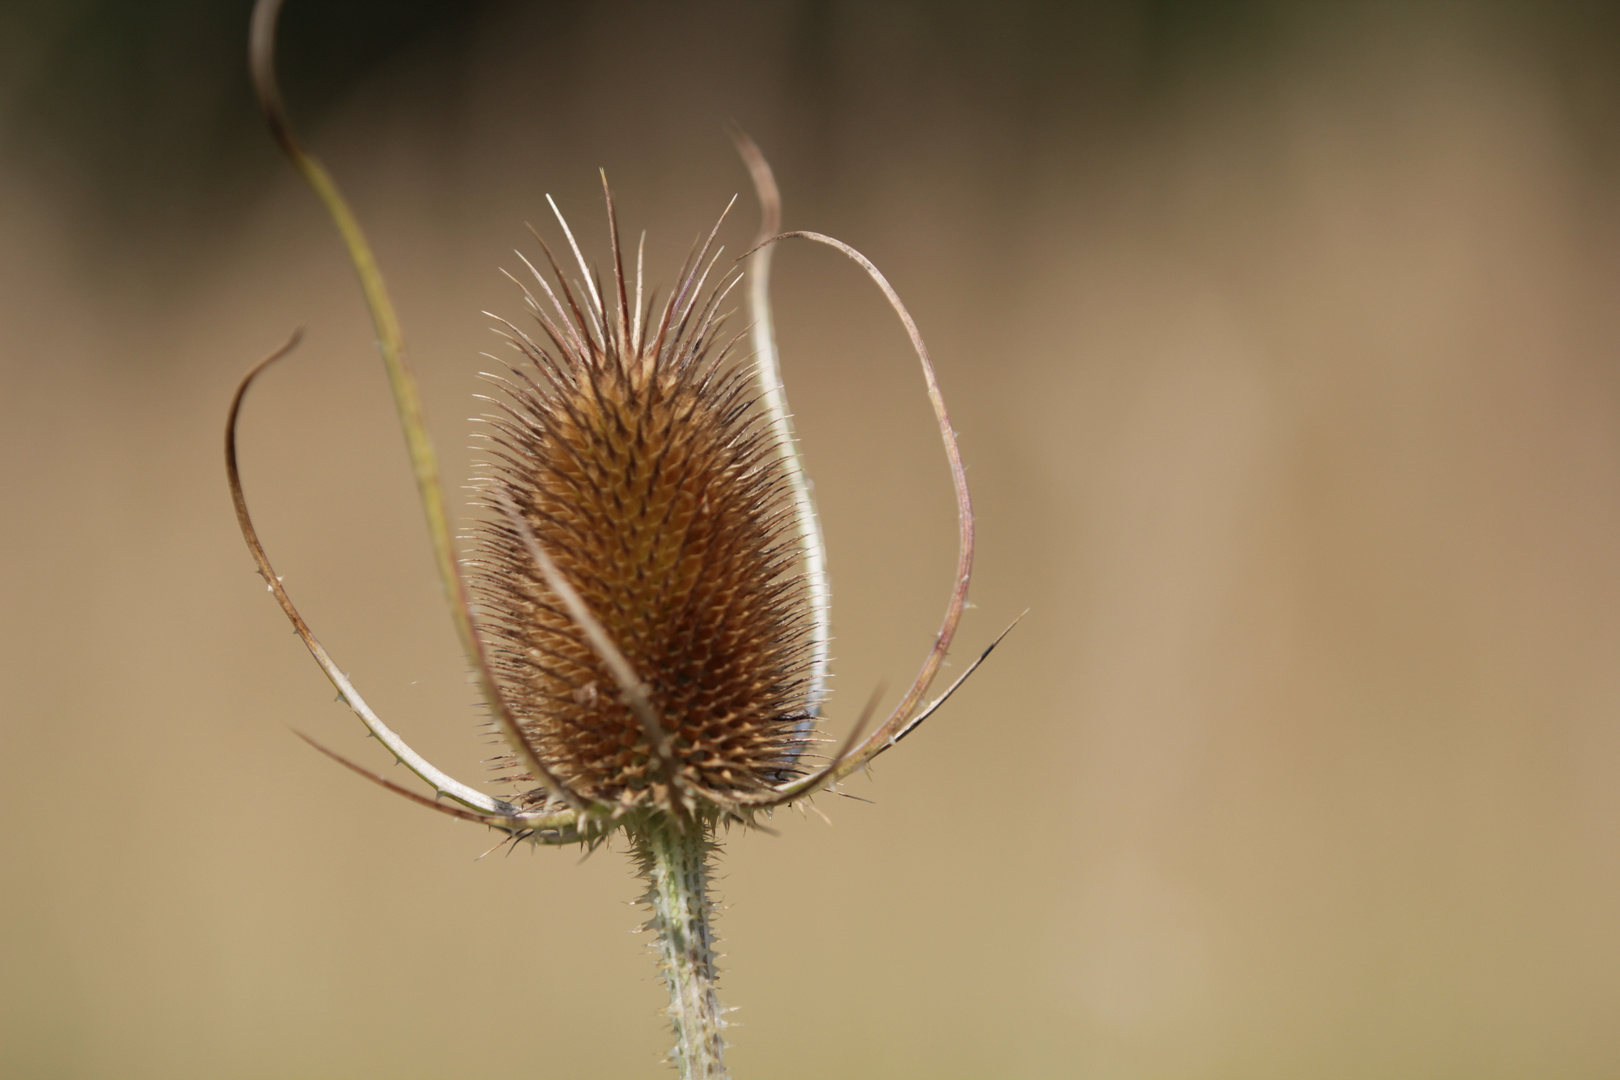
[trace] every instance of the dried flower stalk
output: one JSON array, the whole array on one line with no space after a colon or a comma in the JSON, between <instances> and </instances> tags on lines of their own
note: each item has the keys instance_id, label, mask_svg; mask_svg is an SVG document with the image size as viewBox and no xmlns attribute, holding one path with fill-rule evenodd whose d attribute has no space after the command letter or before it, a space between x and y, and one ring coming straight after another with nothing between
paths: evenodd
<instances>
[{"instance_id":1,"label":"dried flower stalk","mask_svg":"<svg viewBox=\"0 0 1620 1080\"><path fill-rule=\"evenodd\" d=\"M280 0L258 0L249 55L259 99L276 140L322 200L341 233L371 311L454 620L492 719L511 752L499 763L518 794L501 800L455 780L420 757L371 710L298 614L259 541L242 491L234 436L243 398L256 375L296 344L296 338L248 372L231 403L226 432L226 469L244 538L270 590L342 698L392 754L434 790L431 799L317 747L346 766L422 806L499 829L512 842L596 844L622 829L646 886L676 1041L671 1057L684 1080L724 1078L724 1022L717 996L709 877L718 831L830 786L860 770L931 715L1001 640L994 641L940 697L922 706L964 608L973 550L973 516L955 437L921 336L892 287L869 261L842 242L811 232L777 234L780 202L767 164L749 139L735 133L764 212L748 290L754 366L738 365L722 308L741 271L718 267L717 225L692 254L665 302L644 295L641 252L633 275L626 271L611 194L604 183L613 260L606 288L588 266L565 220L557 218L581 274L573 282L541 239L546 269L523 288L538 334L501 321L519 360L500 376L480 501L486 513L464 576L450 535L434 457L395 313L364 235L331 178L293 136L275 87L273 41ZM875 697L843 747L819 770L803 765L825 694L829 609L824 550L781 390L768 298L769 244L791 236L835 247L868 271L907 328L920 361L956 488L961 541L957 577L936 642L912 685L885 720L861 740Z\"/></svg>"}]
</instances>

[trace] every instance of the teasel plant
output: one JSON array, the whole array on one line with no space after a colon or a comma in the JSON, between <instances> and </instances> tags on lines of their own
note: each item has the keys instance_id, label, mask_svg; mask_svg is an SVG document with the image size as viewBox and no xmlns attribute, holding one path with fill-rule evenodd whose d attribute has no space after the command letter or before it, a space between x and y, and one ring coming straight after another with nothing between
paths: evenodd
<instances>
[{"instance_id":1,"label":"teasel plant","mask_svg":"<svg viewBox=\"0 0 1620 1080\"><path fill-rule=\"evenodd\" d=\"M238 466L236 429L245 394L258 375L297 344L298 334L247 372L229 406L225 444L228 482L243 535L260 574L310 653L364 727L432 793L397 784L304 737L339 763L414 803L504 833L501 844L598 847L621 834L643 881L675 1043L669 1058L684 1080L724 1078L725 1018L717 994L712 867L727 829L764 828L773 810L831 791L918 728L1000 643L1004 630L943 693L927 701L966 606L975 526L962 458L925 345L903 303L878 268L848 244L814 232L781 232L779 195L766 159L743 133L733 132L762 209L762 224L753 249L727 267L715 242L721 223L696 245L662 303L644 289L643 244L627 271L612 194L602 177L612 261L605 279L589 266L566 221L551 203L578 276L572 276L537 232L541 266L522 256L527 279L517 279L534 329L496 320L516 358L494 382L470 553L458 555L400 324L365 236L328 171L297 141L281 101L273 63L280 0L257 0L248 55L257 98L276 142L318 196L342 237L374 324L453 621L490 719L508 750L496 766L515 794L501 799L449 776L416 753L372 710L302 618L268 558L249 513ZM773 245L791 237L831 246L865 269L903 323L918 357L953 481L960 532L956 576L934 644L899 703L870 731L875 695L835 753L813 768L828 675L830 606L824 545L786 406L768 299ZM731 333L726 305L742 290L750 325Z\"/></svg>"}]
</instances>

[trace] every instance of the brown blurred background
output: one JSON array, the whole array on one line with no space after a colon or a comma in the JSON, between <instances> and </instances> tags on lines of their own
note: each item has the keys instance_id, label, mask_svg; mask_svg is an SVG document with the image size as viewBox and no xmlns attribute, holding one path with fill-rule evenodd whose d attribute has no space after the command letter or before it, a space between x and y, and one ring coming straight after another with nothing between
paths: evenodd
<instances>
[{"instance_id":1,"label":"brown blurred background","mask_svg":"<svg viewBox=\"0 0 1620 1080\"><path fill-rule=\"evenodd\" d=\"M551 191L600 254L599 165L662 282L733 191L746 193L727 241L746 243L754 211L722 125L738 120L774 160L790 225L838 234L875 258L907 299L934 351L975 484L982 546L958 664L1027 606L1031 614L956 701L843 798L729 845L723 885L736 1075L747 1078L1616 1077L1620 1070L1620 19L1613 3L1120 1L1090 3L483 3L290 0L282 48L291 107L354 200L397 295L451 484L459 482L491 311L520 311L508 268ZM307 340L250 398L242 447L249 494L278 567L326 642L377 708L434 760L471 779L486 751L437 587L365 315L331 229L256 124L242 73L247 6L234 0L26 0L0 8L0 769L0 1076L53 1078L653 1077L661 1073L660 997L622 854L544 851L473 861L496 837L408 806L320 759L288 727L381 765L254 577L230 512L219 454L224 407L243 368L301 325ZM913 359L880 297L835 254L785 249L775 284L786 375L831 544L838 659L835 729L876 684L908 681L944 604L953 554L949 488Z\"/></svg>"}]
</instances>

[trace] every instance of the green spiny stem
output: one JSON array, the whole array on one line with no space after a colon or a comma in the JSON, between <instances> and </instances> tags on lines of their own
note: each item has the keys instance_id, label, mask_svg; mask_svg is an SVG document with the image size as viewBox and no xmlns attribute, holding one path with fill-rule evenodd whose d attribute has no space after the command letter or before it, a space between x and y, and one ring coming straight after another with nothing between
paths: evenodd
<instances>
[{"instance_id":1,"label":"green spiny stem","mask_svg":"<svg viewBox=\"0 0 1620 1080\"><path fill-rule=\"evenodd\" d=\"M671 1057L683 1080L725 1080L723 1027L725 1023L717 996L711 920L714 906L709 894L710 855L715 849L711 822L688 822L685 828L664 814L655 814L629 830L638 866L649 887L643 899L653 910L647 926L657 933L661 970L670 994L668 1013L676 1041Z\"/></svg>"}]
</instances>

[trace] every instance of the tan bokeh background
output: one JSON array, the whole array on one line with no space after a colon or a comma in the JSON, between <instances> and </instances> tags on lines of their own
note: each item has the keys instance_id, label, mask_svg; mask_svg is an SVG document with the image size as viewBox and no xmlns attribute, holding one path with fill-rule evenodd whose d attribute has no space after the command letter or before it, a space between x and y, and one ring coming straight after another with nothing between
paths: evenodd
<instances>
[{"instance_id":1,"label":"tan bokeh background","mask_svg":"<svg viewBox=\"0 0 1620 1080\"><path fill-rule=\"evenodd\" d=\"M874 802L819 798L831 822L779 814L780 836L737 836L724 860L726 972L738 1077L1026 1078L1603 1077L1620 1073L1620 305L1615 31L1598 8L1477 5L1232 5L1051 7L608 4L575 9L491 7L454 39L410 41L322 102L307 133L350 191L397 293L451 483L461 476L490 311L520 309L501 275L551 191L600 254L595 168L608 168L628 230L647 228L649 269L667 283L692 237L746 181L722 133L735 117L776 161L790 225L834 233L870 253L913 306L965 443L983 542L958 664L1027 606L1029 617L956 701L850 791ZM435 761L468 778L485 755L355 287L314 201L255 136L207 182L230 192L194 216L168 202L97 216L97 177L15 156L0 168L1 760L0 1075L63 1078L660 1076L659 996L622 854L543 851L473 861L495 838L389 798L306 749L289 726L381 765L254 577L229 510L218 446L226 400L240 371L301 324L307 343L254 391L244 426L244 472L267 544L305 612L375 706ZM905 340L870 285L831 252L784 250L776 286L787 380L832 546L839 724L878 682L901 686L925 651L949 584L953 539L947 477ZM26 79L8 76L8 124L26 127ZM747 199L727 238L736 251L754 226Z\"/></svg>"}]
</instances>

